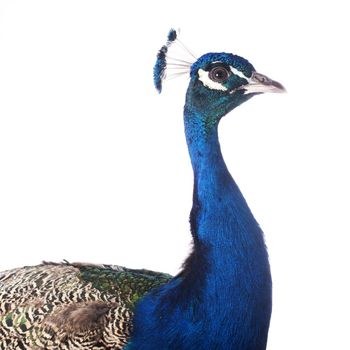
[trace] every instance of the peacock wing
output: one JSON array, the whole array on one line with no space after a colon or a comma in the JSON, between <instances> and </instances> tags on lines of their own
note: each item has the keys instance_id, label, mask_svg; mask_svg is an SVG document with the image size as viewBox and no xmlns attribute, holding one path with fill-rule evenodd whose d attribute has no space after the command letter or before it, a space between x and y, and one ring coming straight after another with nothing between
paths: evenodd
<instances>
[{"instance_id":1,"label":"peacock wing","mask_svg":"<svg viewBox=\"0 0 350 350\"><path fill-rule=\"evenodd\" d=\"M150 290L168 282L172 276L147 270L134 270L118 266L83 264L79 263L69 264L44 263L41 265L0 272L0 350L30 349L34 350L87 349L122 349L127 342L131 330L134 304Z\"/></svg>"}]
</instances>

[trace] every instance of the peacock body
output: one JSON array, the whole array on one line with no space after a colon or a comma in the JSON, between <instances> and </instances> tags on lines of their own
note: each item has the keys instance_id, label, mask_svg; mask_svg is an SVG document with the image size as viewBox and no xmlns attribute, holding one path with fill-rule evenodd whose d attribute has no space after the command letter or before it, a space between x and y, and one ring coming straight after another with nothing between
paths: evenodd
<instances>
[{"instance_id":1,"label":"peacock body","mask_svg":"<svg viewBox=\"0 0 350 350\"><path fill-rule=\"evenodd\" d=\"M223 116L253 96L265 92L284 92L282 85L256 72L253 66L245 59L236 55L224 53L210 53L202 56L194 62L170 58L169 49L175 42L184 48L175 31L171 30L166 44L159 51L154 73L156 87L160 92L168 69L171 64L180 69L180 73L190 73L190 79L184 111L185 133L194 174L193 205L190 216L193 250L185 262L182 271L175 277L165 274L144 270L134 270L117 266L61 263L49 263L7 271L0 274L0 349L54 349L195 350L207 349L220 350L262 350L266 347L271 311L271 278L268 257L262 232L239 189L230 174L223 159L218 138L218 124Z\"/></svg>"}]
</instances>

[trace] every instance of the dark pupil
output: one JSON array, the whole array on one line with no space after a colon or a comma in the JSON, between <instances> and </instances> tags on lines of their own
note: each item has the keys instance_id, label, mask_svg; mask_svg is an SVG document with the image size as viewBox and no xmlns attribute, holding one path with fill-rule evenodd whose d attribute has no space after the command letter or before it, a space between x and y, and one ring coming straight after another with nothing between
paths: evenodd
<instances>
[{"instance_id":1,"label":"dark pupil","mask_svg":"<svg viewBox=\"0 0 350 350\"><path fill-rule=\"evenodd\" d=\"M216 70L214 74L215 78L218 78L216 79L220 80L225 78L225 72L222 70L218 70L220 69Z\"/></svg>"}]
</instances>

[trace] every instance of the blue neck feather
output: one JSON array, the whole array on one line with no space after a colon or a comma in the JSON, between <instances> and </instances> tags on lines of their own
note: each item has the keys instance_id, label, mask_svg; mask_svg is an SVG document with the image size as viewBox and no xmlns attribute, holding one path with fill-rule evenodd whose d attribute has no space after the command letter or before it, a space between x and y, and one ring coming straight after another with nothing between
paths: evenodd
<instances>
[{"instance_id":1,"label":"blue neck feather","mask_svg":"<svg viewBox=\"0 0 350 350\"><path fill-rule=\"evenodd\" d=\"M240 350L265 350L271 310L271 280L267 253L262 233L239 189L229 173L222 156L218 139L218 128L219 116L207 115L196 108L187 98L184 116L186 137L194 173L193 206L190 219L194 245L193 251L185 263L183 271L169 283L150 293L139 303L135 311L134 330L128 350L156 350L193 350L211 349Z\"/></svg>"}]
</instances>

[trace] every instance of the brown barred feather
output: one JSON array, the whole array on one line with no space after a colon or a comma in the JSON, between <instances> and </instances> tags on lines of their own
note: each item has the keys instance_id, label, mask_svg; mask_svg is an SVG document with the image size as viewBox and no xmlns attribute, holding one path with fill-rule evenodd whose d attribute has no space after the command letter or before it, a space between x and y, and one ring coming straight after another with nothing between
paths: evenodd
<instances>
[{"instance_id":1,"label":"brown barred feather","mask_svg":"<svg viewBox=\"0 0 350 350\"><path fill-rule=\"evenodd\" d=\"M120 350L127 343L132 327L133 310L136 302L145 295L148 291L169 281L172 276L145 270L132 270L117 266L84 264L79 263L71 264L44 263L41 265L6 271L0 273L0 350L26 349L37 350L92 350L107 349Z\"/></svg>"}]
</instances>

